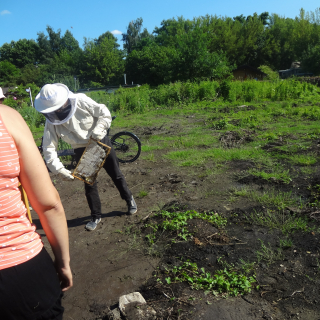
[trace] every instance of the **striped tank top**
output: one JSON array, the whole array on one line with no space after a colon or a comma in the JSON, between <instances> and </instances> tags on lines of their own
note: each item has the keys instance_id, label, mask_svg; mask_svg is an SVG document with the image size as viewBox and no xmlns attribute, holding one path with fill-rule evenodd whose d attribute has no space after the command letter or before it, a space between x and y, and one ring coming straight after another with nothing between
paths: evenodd
<instances>
[{"instance_id":1,"label":"striped tank top","mask_svg":"<svg viewBox=\"0 0 320 320\"><path fill-rule=\"evenodd\" d=\"M40 237L35 231L36 227L31 223L27 217L27 210L21 198L20 190L18 189L20 168L18 152L14 141L12 137L8 132L4 124L0 114L0 270L20 264L27 261L35 256L41 251L43 244Z\"/></svg>"}]
</instances>

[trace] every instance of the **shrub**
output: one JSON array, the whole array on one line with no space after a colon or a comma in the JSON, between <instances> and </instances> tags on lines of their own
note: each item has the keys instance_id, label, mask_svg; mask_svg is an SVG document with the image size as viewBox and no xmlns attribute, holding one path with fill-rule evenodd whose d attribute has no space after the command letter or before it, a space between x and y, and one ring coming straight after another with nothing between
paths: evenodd
<instances>
[{"instance_id":1,"label":"shrub","mask_svg":"<svg viewBox=\"0 0 320 320\"><path fill-rule=\"evenodd\" d=\"M28 125L31 130L35 128L37 128L45 124L45 118L41 113L37 112L35 108L27 106L25 103L23 103L21 108L18 110L21 115Z\"/></svg>"}]
</instances>

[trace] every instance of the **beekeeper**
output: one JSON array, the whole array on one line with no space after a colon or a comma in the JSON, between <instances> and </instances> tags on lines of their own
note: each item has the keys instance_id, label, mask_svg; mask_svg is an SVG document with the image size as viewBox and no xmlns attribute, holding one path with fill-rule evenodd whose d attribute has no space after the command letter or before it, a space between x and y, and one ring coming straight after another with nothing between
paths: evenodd
<instances>
[{"instance_id":1,"label":"beekeeper","mask_svg":"<svg viewBox=\"0 0 320 320\"><path fill-rule=\"evenodd\" d=\"M128 214L133 214L137 212L137 206L131 192L128 187L124 176L120 170L119 163L111 143L107 135L107 131L111 124L112 119L108 108L103 104L99 104L84 94L81 93L75 94L69 91L68 87L59 83L54 84L47 84L41 88L40 92L36 97L34 103L36 110L43 114L46 118L43 140L43 152L46 163L50 171L54 173L59 173L64 180L73 180L74 178L69 170L64 167L57 154L58 144L59 138L71 145L75 152L76 161L79 161L88 142L91 137L111 147L111 151L105 162L103 167L112 179L120 194L122 199L126 201L128 208ZM91 231L95 229L101 220L101 204L96 181L92 186L85 183L85 192L88 204L91 211L91 221L87 223L86 229Z\"/></svg>"}]
</instances>

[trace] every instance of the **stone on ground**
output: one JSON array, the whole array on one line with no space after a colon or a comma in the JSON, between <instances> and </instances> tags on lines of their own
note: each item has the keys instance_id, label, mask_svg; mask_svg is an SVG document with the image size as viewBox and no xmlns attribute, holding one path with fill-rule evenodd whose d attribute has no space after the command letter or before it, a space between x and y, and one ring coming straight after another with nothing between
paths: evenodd
<instances>
[{"instance_id":1,"label":"stone on ground","mask_svg":"<svg viewBox=\"0 0 320 320\"><path fill-rule=\"evenodd\" d=\"M129 320L151 320L156 319L156 313L154 309L152 307L148 306L145 300L142 295L138 292L134 292L127 295L124 295L119 298L119 308L123 315Z\"/></svg>"}]
</instances>

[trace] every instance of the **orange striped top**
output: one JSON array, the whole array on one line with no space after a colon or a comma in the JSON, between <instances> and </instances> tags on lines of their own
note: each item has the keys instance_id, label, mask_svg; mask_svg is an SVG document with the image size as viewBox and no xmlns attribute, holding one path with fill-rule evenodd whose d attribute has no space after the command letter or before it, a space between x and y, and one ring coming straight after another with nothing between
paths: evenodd
<instances>
[{"instance_id":1,"label":"orange striped top","mask_svg":"<svg viewBox=\"0 0 320 320\"><path fill-rule=\"evenodd\" d=\"M36 227L31 223L27 217L27 210L21 198L21 194L18 188L19 181L18 179L20 171L19 156L14 140L7 130L0 115L0 270L20 264L34 257L41 251L43 244L38 233L35 232Z\"/></svg>"}]
</instances>

